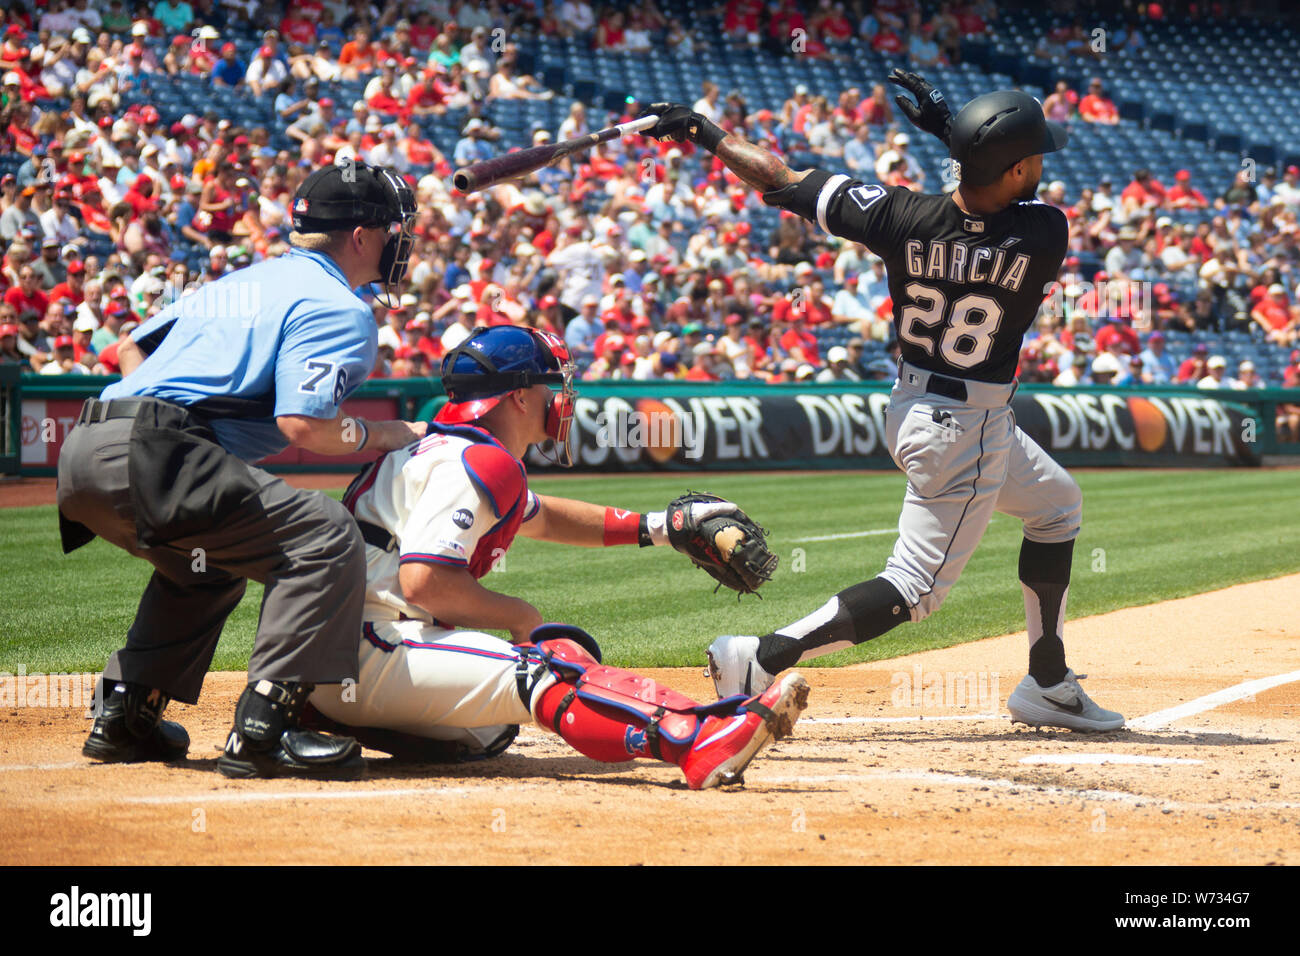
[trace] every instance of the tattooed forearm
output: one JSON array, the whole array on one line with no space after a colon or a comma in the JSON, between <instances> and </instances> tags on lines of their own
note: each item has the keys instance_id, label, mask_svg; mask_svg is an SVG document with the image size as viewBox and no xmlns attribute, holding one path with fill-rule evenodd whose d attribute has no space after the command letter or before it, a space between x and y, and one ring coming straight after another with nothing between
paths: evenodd
<instances>
[{"instance_id":1,"label":"tattooed forearm","mask_svg":"<svg viewBox=\"0 0 1300 956\"><path fill-rule=\"evenodd\" d=\"M801 180L807 172L794 172L777 156L762 146L750 142L734 134L729 134L719 143L715 153L735 175L754 189L764 192L774 190Z\"/></svg>"}]
</instances>

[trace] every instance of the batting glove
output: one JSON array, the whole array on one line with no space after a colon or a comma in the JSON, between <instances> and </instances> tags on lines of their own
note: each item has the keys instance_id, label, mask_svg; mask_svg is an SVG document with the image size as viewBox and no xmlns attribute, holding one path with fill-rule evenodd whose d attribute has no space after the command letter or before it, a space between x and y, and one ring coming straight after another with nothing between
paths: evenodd
<instances>
[{"instance_id":1,"label":"batting glove","mask_svg":"<svg viewBox=\"0 0 1300 956\"><path fill-rule=\"evenodd\" d=\"M660 119L654 126L644 131L643 135L663 141L670 140L677 142L693 142L713 152L727 133L702 115L693 111L685 105L664 102L651 104L642 112L640 116L657 115Z\"/></svg>"},{"instance_id":2,"label":"batting glove","mask_svg":"<svg viewBox=\"0 0 1300 956\"><path fill-rule=\"evenodd\" d=\"M952 117L942 93L918 74L908 72L895 68L888 77L889 82L901 87L917 97L916 105L905 95L895 95L895 102L903 114L919 129L933 135L946 145L949 144Z\"/></svg>"}]
</instances>

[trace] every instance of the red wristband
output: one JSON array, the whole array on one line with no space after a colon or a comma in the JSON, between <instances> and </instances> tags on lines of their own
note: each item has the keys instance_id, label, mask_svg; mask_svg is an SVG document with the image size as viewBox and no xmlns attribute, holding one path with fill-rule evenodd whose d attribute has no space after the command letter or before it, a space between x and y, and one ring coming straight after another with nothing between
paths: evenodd
<instances>
[{"instance_id":1,"label":"red wristband","mask_svg":"<svg viewBox=\"0 0 1300 956\"><path fill-rule=\"evenodd\" d=\"M608 546L631 544L638 544L641 513L608 507L605 511L603 545Z\"/></svg>"}]
</instances>

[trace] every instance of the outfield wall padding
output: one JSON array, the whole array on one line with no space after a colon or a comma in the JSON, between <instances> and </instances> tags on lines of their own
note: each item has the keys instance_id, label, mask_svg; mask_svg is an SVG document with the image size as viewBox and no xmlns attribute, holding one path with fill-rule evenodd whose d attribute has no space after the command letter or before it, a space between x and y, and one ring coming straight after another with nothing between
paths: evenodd
<instances>
[{"instance_id":1,"label":"outfield wall padding","mask_svg":"<svg viewBox=\"0 0 1300 956\"><path fill-rule=\"evenodd\" d=\"M708 385L676 381L581 383L574 424L576 468L589 471L702 471L706 470L894 468L883 438L889 383L828 383L768 385L733 382ZM1277 442L1274 426L1276 404L1300 402L1299 390L1209 391L1186 388L1107 389L1022 386L1012 401L1018 425L1065 466L1257 466L1264 456L1300 454L1300 444ZM19 435L21 474L53 475L62 441L86 398L97 395L113 378L24 376L9 392L12 408L21 407L21 421L10 420L11 434ZM445 399L438 380L368 380L344 406L346 412L370 418L430 418ZM272 471L346 471L374 456L369 454L333 458L290 449L264 463ZM530 469L545 471L552 467L536 449L529 456Z\"/></svg>"}]
</instances>

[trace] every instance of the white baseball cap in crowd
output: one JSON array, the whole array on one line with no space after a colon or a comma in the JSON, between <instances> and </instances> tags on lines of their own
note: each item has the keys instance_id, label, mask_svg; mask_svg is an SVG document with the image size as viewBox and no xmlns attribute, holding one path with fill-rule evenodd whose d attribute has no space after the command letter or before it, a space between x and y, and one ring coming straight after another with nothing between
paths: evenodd
<instances>
[{"instance_id":1,"label":"white baseball cap in crowd","mask_svg":"<svg viewBox=\"0 0 1300 956\"><path fill-rule=\"evenodd\" d=\"M841 346L835 346L828 350L827 355L827 360L829 364L848 361L848 350Z\"/></svg>"},{"instance_id":2,"label":"white baseball cap in crowd","mask_svg":"<svg viewBox=\"0 0 1300 956\"><path fill-rule=\"evenodd\" d=\"M202 40L213 40L220 38L220 32L214 27L210 25L205 25L199 28L197 36Z\"/></svg>"},{"instance_id":3,"label":"white baseball cap in crowd","mask_svg":"<svg viewBox=\"0 0 1300 956\"><path fill-rule=\"evenodd\" d=\"M795 373L796 380L801 380L815 376L815 370L812 365L804 363L799 366Z\"/></svg>"},{"instance_id":4,"label":"white baseball cap in crowd","mask_svg":"<svg viewBox=\"0 0 1300 956\"><path fill-rule=\"evenodd\" d=\"M131 28L131 34L134 36L148 36L149 32L149 25L144 21L136 21Z\"/></svg>"},{"instance_id":5,"label":"white baseball cap in crowd","mask_svg":"<svg viewBox=\"0 0 1300 956\"><path fill-rule=\"evenodd\" d=\"M87 29L83 27L78 27L72 31L72 39L73 43L88 44L92 43L93 39Z\"/></svg>"},{"instance_id":6,"label":"white baseball cap in crowd","mask_svg":"<svg viewBox=\"0 0 1300 956\"><path fill-rule=\"evenodd\" d=\"M1048 189L1052 192L1065 192L1066 188L1066 184L1063 181L1057 180L1050 183Z\"/></svg>"},{"instance_id":7,"label":"white baseball cap in crowd","mask_svg":"<svg viewBox=\"0 0 1300 956\"><path fill-rule=\"evenodd\" d=\"M1272 283L1267 290L1268 294L1285 294L1286 292L1285 287L1279 283Z\"/></svg>"},{"instance_id":8,"label":"white baseball cap in crowd","mask_svg":"<svg viewBox=\"0 0 1300 956\"><path fill-rule=\"evenodd\" d=\"M1207 362L1207 368L1226 368L1226 359L1221 355L1214 355L1209 358Z\"/></svg>"},{"instance_id":9,"label":"white baseball cap in crowd","mask_svg":"<svg viewBox=\"0 0 1300 956\"><path fill-rule=\"evenodd\" d=\"M895 135L894 140L895 145L908 145L910 142L910 137L905 133L899 133Z\"/></svg>"},{"instance_id":10,"label":"white baseball cap in crowd","mask_svg":"<svg viewBox=\"0 0 1300 956\"><path fill-rule=\"evenodd\" d=\"M1244 360L1239 363L1238 370L1239 373L1244 372L1253 372L1257 369L1251 360Z\"/></svg>"},{"instance_id":11,"label":"white baseball cap in crowd","mask_svg":"<svg viewBox=\"0 0 1300 956\"><path fill-rule=\"evenodd\" d=\"M1114 355L1108 352L1103 352L1094 359L1091 366L1092 373L1095 375L1100 374L1118 374L1121 370L1119 362Z\"/></svg>"},{"instance_id":12,"label":"white baseball cap in crowd","mask_svg":"<svg viewBox=\"0 0 1300 956\"><path fill-rule=\"evenodd\" d=\"M471 288L466 284L461 284L454 288L451 293L453 297L461 299L469 299L471 296Z\"/></svg>"},{"instance_id":13,"label":"white baseball cap in crowd","mask_svg":"<svg viewBox=\"0 0 1300 956\"><path fill-rule=\"evenodd\" d=\"M599 305L599 300L597 296L589 294L582 298L581 303L582 306L593 305Z\"/></svg>"},{"instance_id":14,"label":"white baseball cap in crowd","mask_svg":"<svg viewBox=\"0 0 1300 956\"><path fill-rule=\"evenodd\" d=\"M93 332L97 330L99 326L95 319L90 316L82 316L76 320L73 326L74 332Z\"/></svg>"}]
</instances>

